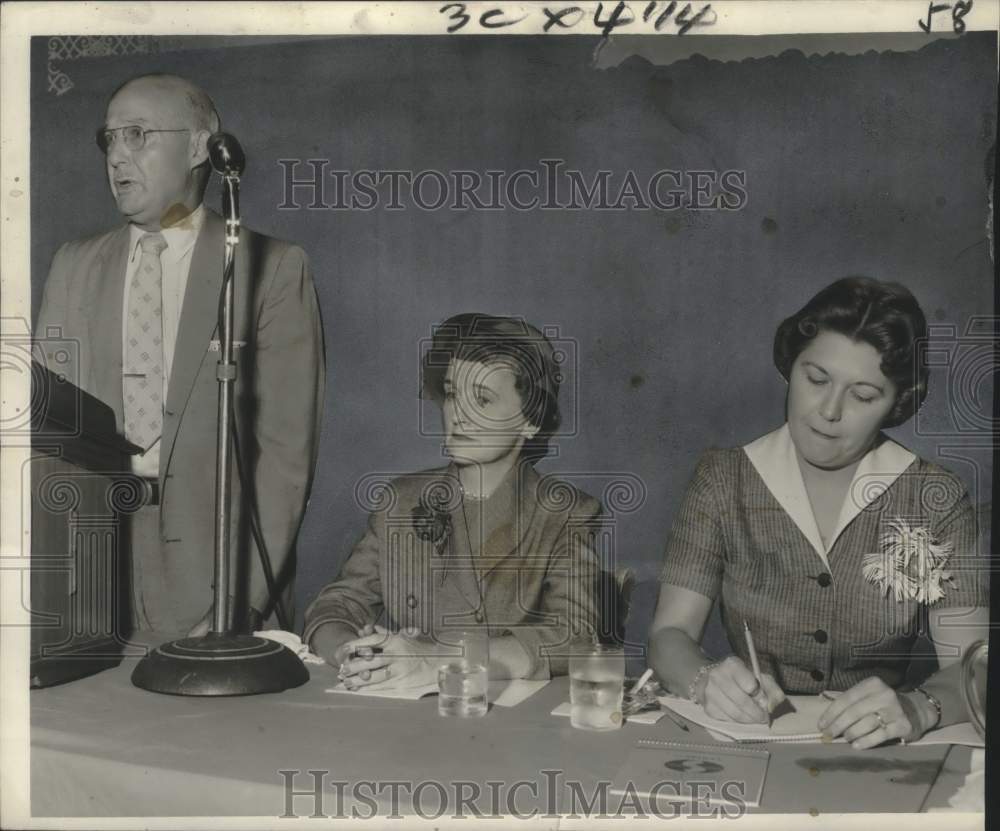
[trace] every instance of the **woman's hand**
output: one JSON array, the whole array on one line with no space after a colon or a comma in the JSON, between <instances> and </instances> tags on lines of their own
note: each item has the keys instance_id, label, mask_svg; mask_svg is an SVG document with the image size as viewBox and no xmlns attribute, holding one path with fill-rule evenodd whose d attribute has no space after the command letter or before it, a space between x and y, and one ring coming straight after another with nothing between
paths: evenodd
<instances>
[{"instance_id":1,"label":"woman's hand","mask_svg":"<svg viewBox=\"0 0 1000 831\"><path fill-rule=\"evenodd\" d=\"M703 689L696 696L703 706L707 715L717 719L747 723L763 723L769 721L769 713L786 697L780 687L770 674L762 673L760 685L751 670L736 656L729 656L708 672L703 683Z\"/></svg>"},{"instance_id":2,"label":"woman's hand","mask_svg":"<svg viewBox=\"0 0 1000 831\"><path fill-rule=\"evenodd\" d=\"M428 640L388 632L378 625L373 633L352 640L342 645L339 651L342 655L339 675L348 689L384 689L423 686L437 681L437 662L432 659L434 644Z\"/></svg>"},{"instance_id":3,"label":"woman's hand","mask_svg":"<svg viewBox=\"0 0 1000 831\"><path fill-rule=\"evenodd\" d=\"M843 735L855 749L867 749L893 739L914 740L924 733L917 706L912 699L899 694L879 678L872 676L860 682L841 694L823 713L818 722L819 729L830 739Z\"/></svg>"}]
</instances>

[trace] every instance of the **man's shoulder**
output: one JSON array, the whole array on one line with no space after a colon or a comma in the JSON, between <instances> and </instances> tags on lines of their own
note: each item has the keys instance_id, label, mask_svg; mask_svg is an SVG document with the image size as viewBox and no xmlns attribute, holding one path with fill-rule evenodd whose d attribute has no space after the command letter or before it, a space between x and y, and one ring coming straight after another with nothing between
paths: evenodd
<instances>
[{"instance_id":1,"label":"man's shoulder","mask_svg":"<svg viewBox=\"0 0 1000 831\"><path fill-rule=\"evenodd\" d=\"M116 227L79 238L67 241L60 246L59 253L63 255L77 258L95 254L127 238L128 230L128 225L118 225Z\"/></svg>"},{"instance_id":2,"label":"man's shoulder","mask_svg":"<svg viewBox=\"0 0 1000 831\"><path fill-rule=\"evenodd\" d=\"M240 247L255 261L262 265L266 270L270 268L290 268L296 271L307 265L309 261L306 252L298 243L284 239L241 225L240 232L241 236ZM221 223L221 218L213 212L214 218Z\"/></svg>"}]
</instances>

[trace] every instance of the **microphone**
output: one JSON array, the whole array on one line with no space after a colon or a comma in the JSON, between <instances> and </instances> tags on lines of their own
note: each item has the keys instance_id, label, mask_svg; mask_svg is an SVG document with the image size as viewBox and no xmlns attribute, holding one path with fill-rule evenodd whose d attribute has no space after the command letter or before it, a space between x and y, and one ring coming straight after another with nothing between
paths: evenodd
<instances>
[{"instance_id":1,"label":"microphone","mask_svg":"<svg viewBox=\"0 0 1000 831\"><path fill-rule=\"evenodd\" d=\"M216 171L225 176L239 176L245 168L246 159L239 141L230 134L221 132L211 135L207 142L207 147L211 164Z\"/></svg>"}]
</instances>

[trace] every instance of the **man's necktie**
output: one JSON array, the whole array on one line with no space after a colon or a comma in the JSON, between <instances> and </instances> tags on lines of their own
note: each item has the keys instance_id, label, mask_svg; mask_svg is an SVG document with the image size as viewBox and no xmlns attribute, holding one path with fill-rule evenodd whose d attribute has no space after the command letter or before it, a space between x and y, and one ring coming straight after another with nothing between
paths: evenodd
<instances>
[{"instance_id":1,"label":"man's necktie","mask_svg":"<svg viewBox=\"0 0 1000 831\"><path fill-rule=\"evenodd\" d=\"M128 314L124 362L125 385L124 408L125 434L128 440L147 450L159 439L162 429L164 366L162 313L162 270L160 254L168 245L162 234L145 234L140 240L141 260L129 287Z\"/></svg>"}]
</instances>

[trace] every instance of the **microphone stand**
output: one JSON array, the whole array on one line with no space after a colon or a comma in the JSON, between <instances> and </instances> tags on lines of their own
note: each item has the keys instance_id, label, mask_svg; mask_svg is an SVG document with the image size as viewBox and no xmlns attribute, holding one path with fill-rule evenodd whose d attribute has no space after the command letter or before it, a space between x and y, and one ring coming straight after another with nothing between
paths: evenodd
<instances>
[{"instance_id":1,"label":"microphone stand","mask_svg":"<svg viewBox=\"0 0 1000 831\"><path fill-rule=\"evenodd\" d=\"M308 671L292 650L272 640L236 633L231 625L229 604L231 487L230 482L232 448L233 388L237 375L233 338L235 254L240 232L239 203L239 180L246 160L236 139L220 132L209 139L209 151L213 166L223 177L222 209L226 225L222 288L220 299L220 357L217 368L219 388L217 426L216 485L216 516L214 563L214 603L211 630L205 636L174 640L155 648L142 659L132 674L132 684L150 691L175 695L204 696L249 695L281 691L299 686L309 679Z\"/></svg>"}]
</instances>

